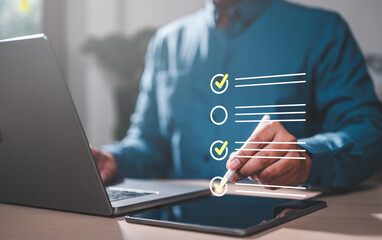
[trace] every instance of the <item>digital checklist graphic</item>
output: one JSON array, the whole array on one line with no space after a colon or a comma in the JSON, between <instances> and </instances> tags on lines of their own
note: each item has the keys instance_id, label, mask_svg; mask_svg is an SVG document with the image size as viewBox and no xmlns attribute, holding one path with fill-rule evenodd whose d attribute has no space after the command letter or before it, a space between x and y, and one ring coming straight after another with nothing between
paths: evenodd
<instances>
[{"instance_id":1,"label":"digital checklist graphic","mask_svg":"<svg viewBox=\"0 0 382 240\"><path fill-rule=\"evenodd\" d=\"M229 113L225 107L221 105L217 105L212 108L209 115L212 123L217 127L221 126L227 121L229 117L233 117L235 124L260 123L273 121L284 122L306 122L306 104L297 102L289 102L284 104L255 105L235 106L234 113ZM234 78L234 82L233 86L238 90L245 88L258 88L270 86L283 86L293 84L303 84L307 82L306 77L306 73L294 73L290 74L283 74L260 76ZM233 149L236 151L240 150L257 151L274 151L285 152L290 151L299 152L306 151L303 149L269 149L253 148L243 149L240 146L251 144L255 145L262 144L296 144L303 145L305 142L253 142L237 140ZM229 142L222 139L218 139L210 144L210 156L217 161L228 160L227 158L229 151ZM230 76L227 74L220 73L213 76L210 81L210 87L213 94L221 95L225 93L229 86ZM230 180L216 175L210 182L210 189L212 194L218 197L224 196L227 192L228 188L227 182ZM239 186L252 187L286 188L303 190L306 187L300 187L273 185L238 183L234 183ZM274 195L300 197L302 198L306 196L305 194L275 193L247 190L248 188L244 190L235 190L236 192L261 194L268 195L272 194ZM300 160L305 160L305 157L295 157L249 156L235 156L238 158L245 158L252 159L263 158L281 159L286 158ZM218 111L222 119L216 120L214 117ZM289 79L288 77L294 77L299 79L293 80L284 80L284 78ZM280 118L280 116L286 116L291 118ZM268 115L268 118L261 118ZM230 177L233 171L230 174L226 173Z\"/></svg>"}]
</instances>

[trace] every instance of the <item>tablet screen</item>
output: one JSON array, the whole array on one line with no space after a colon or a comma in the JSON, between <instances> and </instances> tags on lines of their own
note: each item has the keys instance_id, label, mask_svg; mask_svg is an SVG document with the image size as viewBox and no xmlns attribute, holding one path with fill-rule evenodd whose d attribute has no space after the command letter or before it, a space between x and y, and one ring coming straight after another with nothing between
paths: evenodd
<instances>
[{"instance_id":1,"label":"tablet screen","mask_svg":"<svg viewBox=\"0 0 382 240\"><path fill-rule=\"evenodd\" d=\"M152 224L155 222L173 223L169 225L197 225L201 228L216 228L239 229L247 229L271 223L277 222L281 223L290 220L289 216L294 216L293 218L304 215L310 212L317 210L326 206L325 202L308 200L294 200L273 198L255 197L232 195L226 195L223 197L209 197L187 202L174 206L164 207L152 210L144 213L128 216L126 220L129 222L136 222L163 226L167 224ZM133 221L138 219L141 221Z\"/></svg>"}]
</instances>

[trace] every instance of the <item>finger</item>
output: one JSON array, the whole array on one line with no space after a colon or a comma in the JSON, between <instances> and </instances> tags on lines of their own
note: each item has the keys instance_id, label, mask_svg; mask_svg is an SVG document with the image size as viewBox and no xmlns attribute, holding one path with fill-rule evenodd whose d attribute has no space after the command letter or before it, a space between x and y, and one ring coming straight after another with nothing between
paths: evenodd
<instances>
[{"instance_id":1,"label":"finger","mask_svg":"<svg viewBox=\"0 0 382 240\"><path fill-rule=\"evenodd\" d=\"M240 164L234 169L230 169L235 170L242 166L242 165L248 161L248 158L240 157L236 157L239 156L252 156L258 151L250 149L261 149L266 146L266 144L262 142L268 142L272 141L275 135L276 135L277 129L272 127L273 122L268 122L270 123L265 123L254 131L243 146L228 160L232 162L232 159L237 158L240 162Z\"/></svg>"},{"instance_id":2,"label":"finger","mask_svg":"<svg viewBox=\"0 0 382 240\"><path fill-rule=\"evenodd\" d=\"M104 160L103 162L103 158L105 157L102 156L98 158L97 158L96 162L97 168L101 171L103 171L105 168L105 164L106 164Z\"/></svg>"},{"instance_id":3,"label":"finger","mask_svg":"<svg viewBox=\"0 0 382 240\"><path fill-rule=\"evenodd\" d=\"M295 186L299 184L298 178L299 170L299 166L294 166L293 168L281 175L273 179L269 180L263 180L259 179L259 183L260 182L263 184L273 185L288 186Z\"/></svg>"},{"instance_id":4,"label":"finger","mask_svg":"<svg viewBox=\"0 0 382 240\"><path fill-rule=\"evenodd\" d=\"M231 153L229 158L226 163L226 168L229 169L230 169L229 166L230 164L237 152L236 151Z\"/></svg>"},{"instance_id":5,"label":"finger","mask_svg":"<svg viewBox=\"0 0 382 240\"><path fill-rule=\"evenodd\" d=\"M103 170L104 180L103 179L104 183L108 183L108 182L112 181L115 175L115 173L114 169L110 166L107 167Z\"/></svg>"},{"instance_id":6,"label":"finger","mask_svg":"<svg viewBox=\"0 0 382 240\"><path fill-rule=\"evenodd\" d=\"M250 151L247 149L255 149L262 148L267 144L261 143L263 142L267 142L272 141L277 132L277 128L271 127L275 124L272 122L268 122L264 123L253 131L251 135L238 151L236 155L253 155L258 151Z\"/></svg>"},{"instance_id":7,"label":"finger","mask_svg":"<svg viewBox=\"0 0 382 240\"><path fill-rule=\"evenodd\" d=\"M93 158L96 164L98 169L101 171L104 167L105 161L102 160L105 158L105 157L103 153L99 150L95 149L96 148L91 147L92 155L93 153Z\"/></svg>"},{"instance_id":8,"label":"finger","mask_svg":"<svg viewBox=\"0 0 382 240\"><path fill-rule=\"evenodd\" d=\"M259 181L256 175L252 175L252 176L247 177L252 181Z\"/></svg>"},{"instance_id":9,"label":"finger","mask_svg":"<svg viewBox=\"0 0 382 240\"><path fill-rule=\"evenodd\" d=\"M283 144L289 142L296 142L295 137L287 132L280 123L277 123L278 130L272 142L264 147L263 149L248 149L251 150L255 150L258 152L253 156L236 156L236 158L246 158L249 160L242 165L238 172L239 180L255 174L260 171L277 161L286 157L285 155L290 151L295 155L299 154L293 151L297 148L295 144ZM295 156L293 157L299 157Z\"/></svg>"},{"instance_id":10,"label":"finger","mask_svg":"<svg viewBox=\"0 0 382 240\"><path fill-rule=\"evenodd\" d=\"M282 175L275 179L271 181L266 181L266 184L270 185L289 186L296 186L300 183L296 180L298 179L297 175L297 171L295 169L291 169L291 170Z\"/></svg>"},{"instance_id":11,"label":"finger","mask_svg":"<svg viewBox=\"0 0 382 240\"><path fill-rule=\"evenodd\" d=\"M101 151L93 147L90 147L94 160L98 160L96 159L98 158L102 155Z\"/></svg>"},{"instance_id":12,"label":"finger","mask_svg":"<svg viewBox=\"0 0 382 240\"><path fill-rule=\"evenodd\" d=\"M103 181L104 183L108 183L109 182L111 177L110 178L111 174L110 175L109 171L106 170L104 171L103 172L103 177L104 175Z\"/></svg>"},{"instance_id":13,"label":"finger","mask_svg":"<svg viewBox=\"0 0 382 240\"><path fill-rule=\"evenodd\" d=\"M100 171L100 175L103 182L104 182L105 184L107 179L105 178L107 178L104 172L105 171Z\"/></svg>"},{"instance_id":14,"label":"finger","mask_svg":"<svg viewBox=\"0 0 382 240\"><path fill-rule=\"evenodd\" d=\"M242 179L255 174L260 171L277 161L284 157L288 152L288 150L280 151L271 151L275 149L280 149L285 146L278 146L274 144L269 144L264 148L258 151L259 152L254 155L256 156L248 156L242 157L248 159L246 163L245 163L239 168L237 172L241 179Z\"/></svg>"},{"instance_id":15,"label":"finger","mask_svg":"<svg viewBox=\"0 0 382 240\"><path fill-rule=\"evenodd\" d=\"M298 153L294 152L288 152L287 154L283 156L284 158L279 160L268 166L256 174L257 178L263 181L268 181L268 182L272 181L276 179L287 172L288 172L293 168L299 168L300 166L300 161L302 160L296 159L292 159L294 158L301 157ZM292 158L287 158L290 157Z\"/></svg>"},{"instance_id":16,"label":"finger","mask_svg":"<svg viewBox=\"0 0 382 240\"><path fill-rule=\"evenodd\" d=\"M298 140L286 130L281 123L277 122L273 122L272 125L273 128L277 130L271 142L269 143L262 149L243 149L243 151L249 151L250 153L250 150L256 151L257 152L253 155L261 156L276 157L281 157L285 155L288 151L296 151L297 149L297 144L293 144Z\"/></svg>"}]
</instances>

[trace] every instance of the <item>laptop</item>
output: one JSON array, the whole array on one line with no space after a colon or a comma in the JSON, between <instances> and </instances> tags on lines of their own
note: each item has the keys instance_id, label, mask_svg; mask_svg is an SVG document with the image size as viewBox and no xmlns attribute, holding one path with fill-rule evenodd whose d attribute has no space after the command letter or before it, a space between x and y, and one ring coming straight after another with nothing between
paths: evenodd
<instances>
[{"instance_id":1,"label":"laptop","mask_svg":"<svg viewBox=\"0 0 382 240\"><path fill-rule=\"evenodd\" d=\"M85 134L68 89L48 39L44 34L23 37L4 40L0 41L0 198L1 202L105 216L114 216L211 194L208 187L167 183L162 181L130 179L123 179L114 185L105 187L96 166Z\"/></svg>"}]
</instances>

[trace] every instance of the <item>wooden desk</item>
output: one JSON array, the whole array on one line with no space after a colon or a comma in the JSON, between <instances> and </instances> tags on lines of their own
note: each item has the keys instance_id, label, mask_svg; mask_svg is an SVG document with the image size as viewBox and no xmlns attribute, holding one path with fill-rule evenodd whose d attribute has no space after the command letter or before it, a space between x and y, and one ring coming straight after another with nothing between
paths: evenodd
<instances>
[{"instance_id":1,"label":"wooden desk","mask_svg":"<svg viewBox=\"0 0 382 240\"><path fill-rule=\"evenodd\" d=\"M0 204L0 239L167 239L180 239L184 240L191 239L240 239L229 237L178 230L126 223L123 217L111 218L93 216L19 206L4 204ZM327 202L329 207L319 211L258 234L246 237L250 239L307 239L311 240L318 239L382 239L382 184L364 183L353 191L340 194L324 195L318 198ZM319 193L310 191L307 196L313 196ZM230 186L231 193L236 186ZM293 193L299 190L286 191Z\"/></svg>"}]
</instances>

